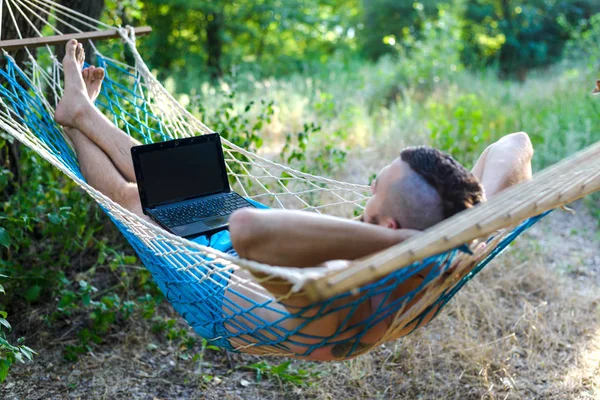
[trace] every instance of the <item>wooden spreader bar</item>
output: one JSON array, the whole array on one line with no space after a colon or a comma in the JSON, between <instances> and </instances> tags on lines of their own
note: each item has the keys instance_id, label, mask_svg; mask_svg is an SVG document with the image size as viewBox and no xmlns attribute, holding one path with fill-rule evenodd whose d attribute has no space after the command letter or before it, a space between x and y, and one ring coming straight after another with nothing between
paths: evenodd
<instances>
[{"instance_id":1,"label":"wooden spreader bar","mask_svg":"<svg viewBox=\"0 0 600 400\"><path fill-rule=\"evenodd\" d=\"M118 29L111 29L107 30L75 33L62 35L58 35L42 37L35 37L22 39L8 40L0 41L0 49L6 50L6 51L24 48L35 48L47 45L59 45L67 43L71 39L81 40L81 41L90 39L97 40L101 40L120 37ZM134 28L135 36L141 36L146 35L152 32L152 28L148 26Z\"/></svg>"}]
</instances>

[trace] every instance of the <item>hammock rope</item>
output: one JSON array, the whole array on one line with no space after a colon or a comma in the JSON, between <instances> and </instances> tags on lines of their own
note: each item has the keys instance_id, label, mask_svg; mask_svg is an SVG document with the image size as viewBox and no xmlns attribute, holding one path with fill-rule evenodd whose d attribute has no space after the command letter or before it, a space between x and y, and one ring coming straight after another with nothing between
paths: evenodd
<instances>
[{"instance_id":1,"label":"hammock rope","mask_svg":"<svg viewBox=\"0 0 600 400\"><path fill-rule=\"evenodd\" d=\"M342 343L349 345L344 357L358 355L379 344L418 328L431 312L439 313L455 294L518 236L545 215L547 211L597 190L600 186L600 145L595 145L576 157L539 174L532 182L505 192L496 199L445 221L419 237L357 262L343 270L320 267L302 269L271 266L238 258L216 249L177 237L139 218L87 184L79 169L76 156L62 130L53 120L53 105L62 95L61 68L49 45L43 48L50 58L40 63L28 48L28 68L21 67L5 52L6 67L0 70L0 129L32 149L78 184L103 208L135 250L170 303L199 334L213 344L232 350L262 355L282 355L308 357L316 350ZM102 90L96 105L124 131L145 143L209 133L210 129L176 101L152 74L137 49L134 30L118 27L122 40L132 55L133 65L104 56L94 47L98 65L107 70ZM227 168L233 188L245 196L271 207L302 210L348 217L362 210L369 194L368 186L338 181L302 172L255 154L223 139ZM40 18L47 26L59 22L79 33L83 27L95 30L113 27L69 9L51 0L0 0L0 11L4 2L13 22L18 14L41 35L30 18ZM347 315L335 331L322 336L308 333L308 325L343 310ZM390 327L381 339L365 348L360 341L370 329L388 318L393 318ZM358 308L377 296L384 298L370 317L357 321L351 320ZM418 286L392 301L388 301L402 283L419 274L426 274ZM285 294L272 295L260 284L265 281L279 282L289 288ZM286 300L302 294L314 300L309 307L293 307ZM463 245L477 238L487 239L487 246L467 248ZM50 31L61 34L54 25Z\"/></svg>"}]
</instances>

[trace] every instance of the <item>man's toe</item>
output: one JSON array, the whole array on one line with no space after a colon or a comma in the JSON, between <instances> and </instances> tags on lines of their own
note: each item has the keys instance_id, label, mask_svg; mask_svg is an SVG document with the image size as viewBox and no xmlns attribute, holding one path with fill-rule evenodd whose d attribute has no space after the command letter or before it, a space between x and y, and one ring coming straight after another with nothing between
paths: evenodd
<instances>
[{"instance_id":1,"label":"man's toe","mask_svg":"<svg viewBox=\"0 0 600 400\"><path fill-rule=\"evenodd\" d=\"M84 53L83 45L80 43L78 43L76 50L76 57L78 62L82 64L84 64L83 63L85 59L85 51Z\"/></svg>"},{"instance_id":2,"label":"man's toe","mask_svg":"<svg viewBox=\"0 0 600 400\"><path fill-rule=\"evenodd\" d=\"M78 42L74 39L71 39L67 44L65 48L67 57L68 56L73 56L77 47Z\"/></svg>"},{"instance_id":3,"label":"man's toe","mask_svg":"<svg viewBox=\"0 0 600 400\"><path fill-rule=\"evenodd\" d=\"M95 68L94 73L95 80L96 79L100 79L100 80L104 78L105 74L105 72L103 68Z\"/></svg>"}]
</instances>

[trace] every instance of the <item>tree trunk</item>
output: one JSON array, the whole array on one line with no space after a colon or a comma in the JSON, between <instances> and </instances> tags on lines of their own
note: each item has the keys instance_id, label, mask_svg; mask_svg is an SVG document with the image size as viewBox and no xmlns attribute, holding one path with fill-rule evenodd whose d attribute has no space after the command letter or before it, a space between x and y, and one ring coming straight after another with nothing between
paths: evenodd
<instances>
[{"instance_id":1,"label":"tree trunk","mask_svg":"<svg viewBox=\"0 0 600 400\"><path fill-rule=\"evenodd\" d=\"M207 63L212 79L215 80L221 77L223 72L221 62L223 42L222 38L223 22L223 15L219 12L216 12L207 14L208 22L206 29L208 59Z\"/></svg>"},{"instance_id":2,"label":"tree trunk","mask_svg":"<svg viewBox=\"0 0 600 400\"><path fill-rule=\"evenodd\" d=\"M40 36L36 33L36 29L40 30L44 24L43 20L34 17L28 16L29 21L22 15L12 1L10 8L14 17L14 22L8 7L8 1L4 1L2 4L2 31L1 40L9 40L23 38L37 37ZM15 59L16 63L20 65L23 61L27 60L28 54L23 48L22 50L10 51L9 54ZM0 67L4 67L6 61L2 59ZM27 15L28 11L21 6L21 10ZM29 51L35 56L35 48ZM46 15L39 15L43 18L46 18Z\"/></svg>"},{"instance_id":3,"label":"tree trunk","mask_svg":"<svg viewBox=\"0 0 600 400\"><path fill-rule=\"evenodd\" d=\"M500 71L499 69L500 78L505 79L515 76L515 72L517 65L516 61L517 61L519 49L518 40L513 24L513 21L511 0L501 0L500 4L506 27L504 33L506 41L500 50L499 60L500 62Z\"/></svg>"},{"instance_id":4,"label":"tree trunk","mask_svg":"<svg viewBox=\"0 0 600 400\"><path fill-rule=\"evenodd\" d=\"M131 20L127 12L127 7L130 6L126 3L120 2L122 3L118 3L116 12L117 16L121 19L121 26L131 26L136 27L139 21L134 16ZM130 65L134 65L135 59L132 53L130 48L128 46L124 46L123 60L126 64Z\"/></svg>"},{"instance_id":5,"label":"tree trunk","mask_svg":"<svg viewBox=\"0 0 600 400\"><path fill-rule=\"evenodd\" d=\"M105 0L60 0L60 4L71 9L79 12L98 21L103 11L105 6ZM86 60L89 64L93 64L95 59L94 53L89 41L83 41L85 53L86 53ZM66 22L82 31L89 31L92 29L87 25L68 20ZM62 23L57 23L57 29L64 33L72 33L76 32L74 29ZM55 53L60 61L64 56L64 46L56 46Z\"/></svg>"},{"instance_id":6,"label":"tree trunk","mask_svg":"<svg viewBox=\"0 0 600 400\"><path fill-rule=\"evenodd\" d=\"M19 11L12 1L11 8L14 22L8 7L8 1L3 1L2 6L2 35L1 40L7 40L40 36L35 32L43 27L44 21L36 17L32 17L29 12L21 7L28 16L27 20ZM13 177L2 197L6 198L14 192L15 186L19 184L21 175L19 167L20 153L20 147L17 142L12 143L0 138L0 168L6 168L12 173ZM60 0L61 4L95 19L99 18L104 8L104 0ZM24 50L11 51L11 55L19 65L28 60L28 53ZM64 33L72 33L74 29L60 23L55 27ZM64 46L57 46L55 53L59 56L59 61L64 55ZM72 21L67 21L72 25L84 31L90 28ZM87 43L86 50L89 60L93 55L91 47ZM0 60L0 69L5 66L5 60ZM30 49L31 55L36 56L35 49ZM39 13L42 18L48 17L42 13Z\"/></svg>"},{"instance_id":7,"label":"tree trunk","mask_svg":"<svg viewBox=\"0 0 600 400\"><path fill-rule=\"evenodd\" d=\"M13 143L0 137L0 169L4 168L11 172L12 177L7 184L4 190L0 195L0 201L7 201L14 193L17 187L22 181L19 167L19 163L21 150L18 142L14 141Z\"/></svg>"},{"instance_id":8,"label":"tree trunk","mask_svg":"<svg viewBox=\"0 0 600 400\"><path fill-rule=\"evenodd\" d=\"M37 37L36 29L40 30L44 24L43 20L29 16L29 22L20 12L13 3L11 3L12 17L9 10L7 1L2 3L2 31L1 40L9 40L22 38ZM0 168L7 168L12 174L12 178L1 197L4 201L13 194L17 185L21 182L21 177L19 163L21 150L18 142L11 142L0 137ZM28 60L28 53L23 49L19 50L8 52L19 66ZM0 68L6 67L6 60L3 56L0 60ZM35 57L36 53L34 48L29 51ZM21 7L26 14L28 12Z\"/></svg>"}]
</instances>

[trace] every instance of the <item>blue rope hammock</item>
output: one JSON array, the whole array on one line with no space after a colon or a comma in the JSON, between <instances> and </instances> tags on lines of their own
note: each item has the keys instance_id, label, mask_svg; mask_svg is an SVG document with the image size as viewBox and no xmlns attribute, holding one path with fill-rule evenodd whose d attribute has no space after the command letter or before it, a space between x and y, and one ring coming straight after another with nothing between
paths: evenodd
<instances>
[{"instance_id":1,"label":"blue rope hammock","mask_svg":"<svg viewBox=\"0 0 600 400\"><path fill-rule=\"evenodd\" d=\"M209 259L204 255L199 255L193 244L186 245L153 238L142 237L108 212L117 226L135 250L152 275L165 297L198 334L215 345L231 350L240 350L245 346L268 347L272 353L294 354L298 356L309 356L317 349L341 343L347 344L349 349L345 356L359 354L361 340L368 330L395 313L417 296L431 281L447 271L460 253L468 251L466 247L455 249L420 261L395 271L378 281L360 287L357 291L345 293L307 307L282 306L273 297L264 297L264 301L257 301L240 288L227 285L233 271L225 265L214 264L198 265ZM60 128L55 123L41 92L9 57L6 67L0 71L0 98L4 108L19 125L32 131L48 150L69 171L83 180L75 154L65 140ZM98 65L106 69L106 76L97 106L113 119L114 123L129 134L146 143L171 139L170 130L158 116L154 115L146 99L140 76L112 61L99 56ZM494 250L455 285L442 293L437 300L406 325L418 328L427 314L436 309L436 315L460 289L521 234L540 219L543 215L524 221L497 244ZM309 323L341 310L347 311L347 316L336 331L326 336L311 335L301 332ZM384 300L370 317L358 322L350 322L359 306L376 296L383 296ZM427 272L425 278L418 287L393 301L387 301L400 284L417 275ZM230 246L226 232L216 239L223 243L210 243L225 252ZM288 328L290 320L297 321L292 328Z\"/></svg>"}]
</instances>

